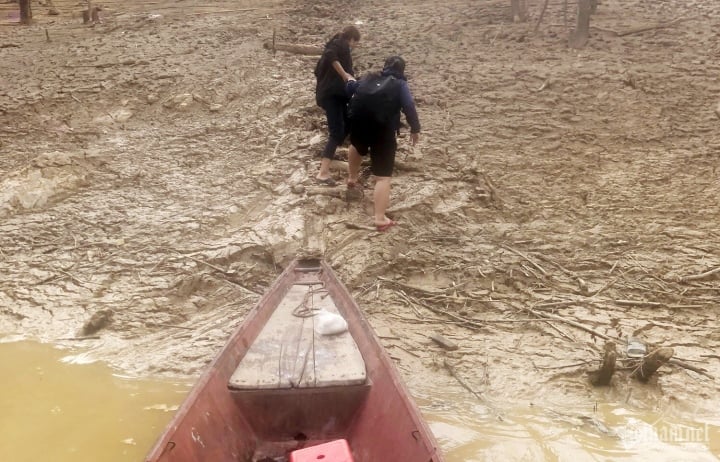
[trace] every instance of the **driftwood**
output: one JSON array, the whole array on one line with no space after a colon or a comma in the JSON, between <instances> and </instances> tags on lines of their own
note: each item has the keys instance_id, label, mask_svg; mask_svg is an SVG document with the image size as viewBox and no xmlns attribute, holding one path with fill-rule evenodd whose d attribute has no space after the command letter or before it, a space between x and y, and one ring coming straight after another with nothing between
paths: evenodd
<instances>
[{"instance_id":1,"label":"driftwood","mask_svg":"<svg viewBox=\"0 0 720 462\"><path fill-rule=\"evenodd\" d=\"M659 368L670 360L674 354L674 350L668 347L664 347L655 350L646 356L636 370L634 371L633 376L645 383Z\"/></svg>"},{"instance_id":2,"label":"driftwood","mask_svg":"<svg viewBox=\"0 0 720 462\"><path fill-rule=\"evenodd\" d=\"M578 49L584 47L589 39L590 17L592 13L592 5L590 0L577 0L577 11L578 9L576 26L574 32L570 35L568 44L572 48Z\"/></svg>"},{"instance_id":3,"label":"driftwood","mask_svg":"<svg viewBox=\"0 0 720 462\"><path fill-rule=\"evenodd\" d=\"M285 43L273 41L268 41L263 44L264 48L274 51L283 51L296 54L317 56L321 55L323 50L320 47L308 45L302 45Z\"/></svg>"},{"instance_id":4,"label":"driftwood","mask_svg":"<svg viewBox=\"0 0 720 462\"><path fill-rule=\"evenodd\" d=\"M616 347L614 342L610 341L605 344L604 351L603 361L600 369L591 373L590 380L594 386L604 386L609 385L615 370L615 366L617 358Z\"/></svg>"},{"instance_id":5,"label":"driftwood","mask_svg":"<svg viewBox=\"0 0 720 462\"><path fill-rule=\"evenodd\" d=\"M20 19L20 23L25 25L29 25L32 21L32 17L31 2L30 0L19 0Z\"/></svg>"},{"instance_id":6,"label":"driftwood","mask_svg":"<svg viewBox=\"0 0 720 462\"><path fill-rule=\"evenodd\" d=\"M720 267L718 267L707 271L700 274L682 277L680 280L682 282L701 280L720 272ZM720 102L716 109L716 113L720 118Z\"/></svg>"},{"instance_id":7,"label":"driftwood","mask_svg":"<svg viewBox=\"0 0 720 462\"><path fill-rule=\"evenodd\" d=\"M668 22L651 25L643 26L630 29L622 32L618 32L617 35L621 37L624 36L636 34L648 31L660 29L665 28L672 26L685 19L686 18L675 18L677 19Z\"/></svg>"},{"instance_id":8,"label":"driftwood","mask_svg":"<svg viewBox=\"0 0 720 462\"><path fill-rule=\"evenodd\" d=\"M319 195L333 197L341 199L345 198L344 197L343 192L344 192L341 186L334 186L336 187L328 186L319 186L315 187L307 187L305 190L308 196L314 196Z\"/></svg>"},{"instance_id":9,"label":"driftwood","mask_svg":"<svg viewBox=\"0 0 720 462\"><path fill-rule=\"evenodd\" d=\"M714 380L714 376L708 373L706 369L701 368L693 366L677 359L671 359L668 363L697 373Z\"/></svg>"},{"instance_id":10,"label":"driftwood","mask_svg":"<svg viewBox=\"0 0 720 462\"><path fill-rule=\"evenodd\" d=\"M458 345L456 343L437 333L434 333L429 336L431 340L443 348L449 351L453 351L458 349Z\"/></svg>"},{"instance_id":11,"label":"driftwood","mask_svg":"<svg viewBox=\"0 0 720 462\"><path fill-rule=\"evenodd\" d=\"M354 223L348 222L344 223L348 229L362 230L373 231L377 231L376 227L374 227L367 225L362 225Z\"/></svg>"}]
</instances>

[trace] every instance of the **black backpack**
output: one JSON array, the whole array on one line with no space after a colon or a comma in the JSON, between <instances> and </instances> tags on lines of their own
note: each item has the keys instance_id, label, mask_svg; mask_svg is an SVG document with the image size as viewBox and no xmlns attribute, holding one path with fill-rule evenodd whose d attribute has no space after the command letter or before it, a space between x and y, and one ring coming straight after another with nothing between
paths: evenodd
<instances>
[{"instance_id":1,"label":"black backpack","mask_svg":"<svg viewBox=\"0 0 720 462\"><path fill-rule=\"evenodd\" d=\"M373 122L383 125L390 123L399 113L401 108L400 93L401 81L395 77L390 75L371 74L361 80L349 104L349 115L351 122Z\"/></svg>"}]
</instances>

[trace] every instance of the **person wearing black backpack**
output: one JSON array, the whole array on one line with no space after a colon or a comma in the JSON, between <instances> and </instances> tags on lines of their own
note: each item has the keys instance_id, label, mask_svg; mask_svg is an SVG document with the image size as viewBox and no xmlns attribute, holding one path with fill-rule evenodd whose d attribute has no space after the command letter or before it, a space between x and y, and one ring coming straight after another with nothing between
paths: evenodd
<instances>
[{"instance_id":1,"label":"person wearing black backpack","mask_svg":"<svg viewBox=\"0 0 720 462\"><path fill-rule=\"evenodd\" d=\"M371 74L357 81L348 82L346 86L348 93L352 95L349 105L350 135L351 146L349 151L348 174L348 188L356 187L362 157L369 153L371 158L371 169L376 181L374 191L374 222L378 231L386 231L397 223L385 215L390 199L390 186L397 146L396 136L400 127L400 112L404 113L411 130L410 139L413 146L418 142L421 128L414 101L405 76L405 62L401 56L392 56L386 59L382 72Z\"/></svg>"},{"instance_id":2,"label":"person wearing black backpack","mask_svg":"<svg viewBox=\"0 0 720 462\"><path fill-rule=\"evenodd\" d=\"M335 182L330 175L330 163L334 159L336 148L343 143L347 135L347 104L349 99L345 89L346 82L355 80L351 52L352 48L360 41L360 33L356 27L348 26L326 43L323 53L315 66L316 86L316 103L325 110L329 134L328 140L322 154L320 170L317 176L318 183L334 186Z\"/></svg>"}]
</instances>

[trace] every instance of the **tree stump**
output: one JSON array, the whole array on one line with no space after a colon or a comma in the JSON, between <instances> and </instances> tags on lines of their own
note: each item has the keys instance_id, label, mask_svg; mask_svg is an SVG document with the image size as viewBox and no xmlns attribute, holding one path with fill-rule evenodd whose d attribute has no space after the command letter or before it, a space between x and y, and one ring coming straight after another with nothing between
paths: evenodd
<instances>
[{"instance_id":1,"label":"tree stump","mask_svg":"<svg viewBox=\"0 0 720 462\"><path fill-rule=\"evenodd\" d=\"M592 9L591 0L577 0L578 4L578 11L576 27L569 39L569 46L577 49L585 46L589 38L590 17L592 13Z\"/></svg>"},{"instance_id":2,"label":"tree stump","mask_svg":"<svg viewBox=\"0 0 720 462\"><path fill-rule=\"evenodd\" d=\"M667 347L663 347L653 351L645 357L639 367L634 371L633 376L639 380L647 383L649 379L659 368L670 360L674 354L674 349Z\"/></svg>"},{"instance_id":3,"label":"tree stump","mask_svg":"<svg viewBox=\"0 0 720 462\"><path fill-rule=\"evenodd\" d=\"M20 19L20 23L26 25L30 24L32 21L31 0L19 0Z\"/></svg>"},{"instance_id":4,"label":"tree stump","mask_svg":"<svg viewBox=\"0 0 720 462\"><path fill-rule=\"evenodd\" d=\"M605 386L609 385L615 371L616 359L617 359L616 346L614 342L608 341L604 347L604 352L603 361L600 369L591 373L590 380L594 386Z\"/></svg>"},{"instance_id":5,"label":"tree stump","mask_svg":"<svg viewBox=\"0 0 720 462\"><path fill-rule=\"evenodd\" d=\"M513 22L526 22L527 18L527 9L526 0L511 0L511 7L513 19Z\"/></svg>"},{"instance_id":6,"label":"tree stump","mask_svg":"<svg viewBox=\"0 0 720 462\"><path fill-rule=\"evenodd\" d=\"M93 7L89 10L83 10L82 12L83 20L83 24L87 24L90 23L95 24L100 22L99 12L101 11L101 7Z\"/></svg>"}]
</instances>

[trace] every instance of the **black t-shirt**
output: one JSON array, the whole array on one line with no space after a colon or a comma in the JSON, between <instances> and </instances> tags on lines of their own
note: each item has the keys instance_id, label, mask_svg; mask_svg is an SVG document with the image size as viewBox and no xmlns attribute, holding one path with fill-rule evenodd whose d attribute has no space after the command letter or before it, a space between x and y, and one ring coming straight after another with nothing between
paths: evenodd
<instances>
[{"instance_id":1,"label":"black t-shirt","mask_svg":"<svg viewBox=\"0 0 720 462\"><path fill-rule=\"evenodd\" d=\"M331 98L335 98L348 99L346 94L344 81L332 66L333 61L338 61L342 66L345 71L354 76L353 63L349 44L337 35L325 45L324 52L318 61L315 70L315 75L317 79L316 90L316 100L319 105L321 101Z\"/></svg>"}]
</instances>

